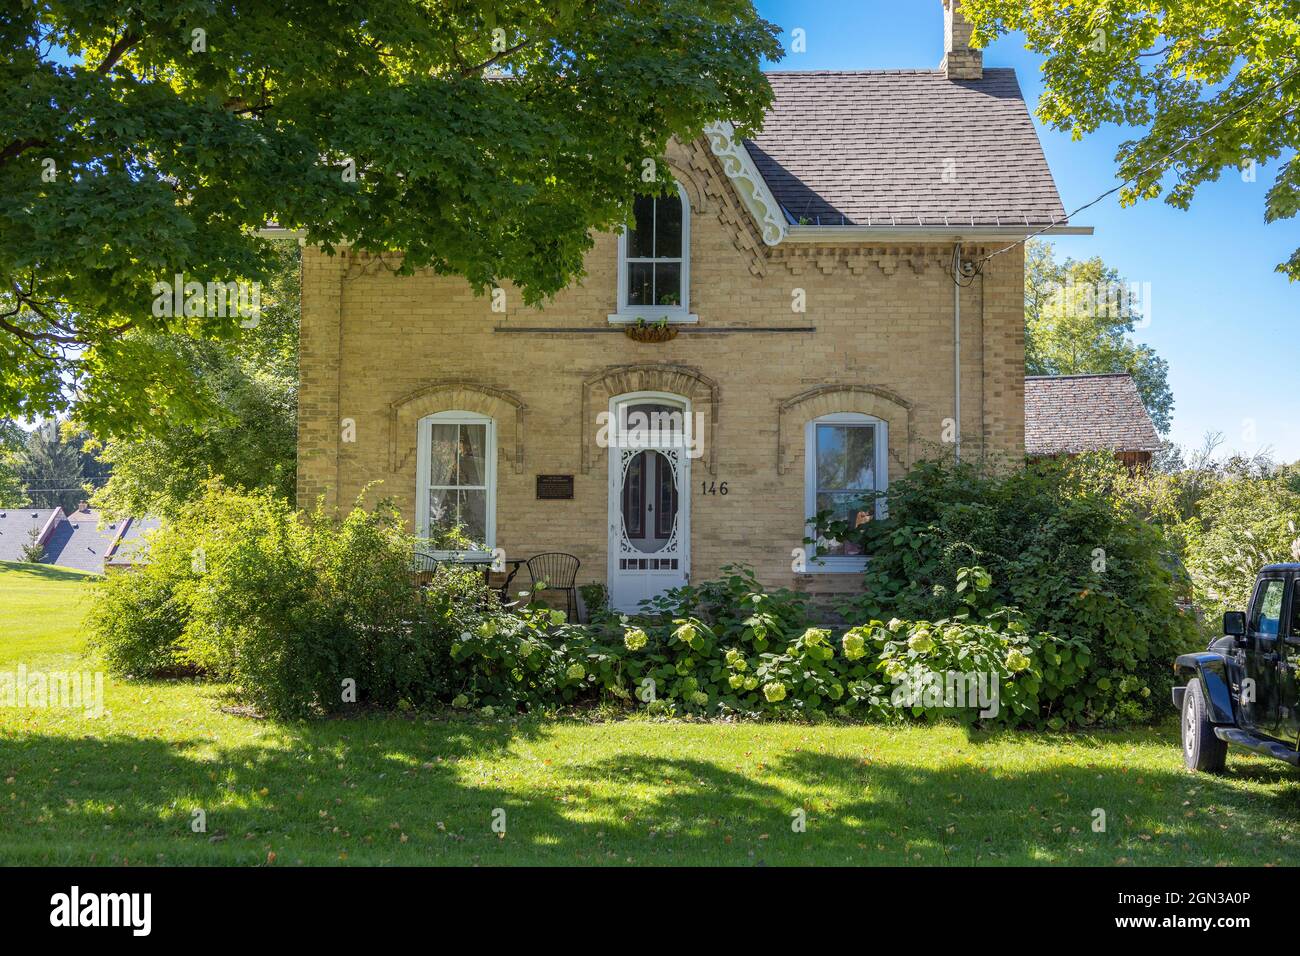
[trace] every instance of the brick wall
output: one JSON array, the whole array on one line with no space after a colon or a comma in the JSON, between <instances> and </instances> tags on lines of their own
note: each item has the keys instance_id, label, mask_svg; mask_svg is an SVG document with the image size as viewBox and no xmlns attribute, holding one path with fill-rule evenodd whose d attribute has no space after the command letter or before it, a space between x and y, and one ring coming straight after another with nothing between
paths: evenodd
<instances>
[{"instance_id":1,"label":"brick wall","mask_svg":"<svg viewBox=\"0 0 1300 956\"><path fill-rule=\"evenodd\" d=\"M304 250L298 501L348 505L372 482L371 497L392 496L414 522L416 485L415 421L437 410L466 409L490 414L498 423L496 542L511 558L548 550L567 550L582 558L581 582L606 580L608 453L595 444L595 414L629 384L684 393L711 422L704 457L691 464L691 576L700 581L731 561L752 564L766 583L826 591L853 586L857 575L794 575L789 563L804 534L804 423L832 411L863 411L890 422L890 474L896 479L917 459L943 450L944 422L953 415L953 285L947 274L951 245L798 246L787 243L769 250L756 238L707 148L695 143L671 153L674 173L691 196L691 307L700 324L669 343L641 344L606 329L616 301L616 239L601 235L587 260L587 277L541 310L525 308L516 291L506 286L507 311L498 315L460 279L425 274L396 278L372 257ZM962 455L1023 455L1023 259L1019 249L993 260L962 296ZM574 500L535 500L537 474L573 474ZM700 481L727 481L728 495L702 495ZM806 292L806 313L790 309L795 288ZM341 441L345 419L354 424L355 441ZM585 330L559 333L526 332L555 326ZM797 332L760 331L777 326L816 329Z\"/></svg>"}]
</instances>

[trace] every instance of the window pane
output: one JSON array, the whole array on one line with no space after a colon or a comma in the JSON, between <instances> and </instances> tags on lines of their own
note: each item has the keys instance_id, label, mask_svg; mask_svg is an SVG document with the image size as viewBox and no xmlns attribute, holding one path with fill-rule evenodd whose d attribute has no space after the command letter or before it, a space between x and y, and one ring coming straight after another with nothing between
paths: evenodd
<instances>
[{"instance_id":1,"label":"window pane","mask_svg":"<svg viewBox=\"0 0 1300 956\"><path fill-rule=\"evenodd\" d=\"M874 426L820 425L816 427L816 446L817 488L821 490L847 490L870 491L875 489L874 457L875 430Z\"/></svg>"},{"instance_id":2,"label":"window pane","mask_svg":"<svg viewBox=\"0 0 1300 956\"><path fill-rule=\"evenodd\" d=\"M816 512L830 511L834 520L844 520L849 522L850 527L857 527L873 519L872 506L871 501L865 501L859 493L818 493L816 497ZM857 556L863 553L861 548L855 544L836 543L830 544L824 541L819 541L817 550L820 555L843 556Z\"/></svg>"},{"instance_id":3,"label":"window pane","mask_svg":"<svg viewBox=\"0 0 1300 956\"><path fill-rule=\"evenodd\" d=\"M680 294L681 274L681 266L677 263L655 263L654 268L655 304L665 306L677 306L681 304Z\"/></svg>"},{"instance_id":4,"label":"window pane","mask_svg":"<svg viewBox=\"0 0 1300 956\"><path fill-rule=\"evenodd\" d=\"M440 424L435 423L432 427L430 464L430 484L435 486L455 484L456 467L458 444L458 426L454 424Z\"/></svg>"},{"instance_id":5,"label":"window pane","mask_svg":"<svg viewBox=\"0 0 1300 956\"><path fill-rule=\"evenodd\" d=\"M466 424L460 426L459 480L455 483L462 485L484 485L486 472L485 450L486 446L486 425Z\"/></svg>"},{"instance_id":6,"label":"window pane","mask_svg":"<svg viewBox=\"0 0 1300 956\"><path fill-rule=\"evenodd\" d=\"M622 418L618 423L621 430L627 432L629 443L640 441L647 444L655 441L668 442L680 440L685 428L685 418L683 410L678 407L655 403L641 403L631 406L624 406L621 410Z\"/></svg>"},{"instance_id":7,"label":"window pane","mask_svg":"<svg viewBox=\"0 0 1300 956\"><path fill-rule=\"evenodd\" d=\"M1300 581L1296 581L1293 585L1291 597L1291 604L1292 618L1290 628L1290 634L1293 636L1300 636Z\"/></svg>"},{"instance_id":8,"label":"window pane","mask_svg":"<svg viewBox=\"0 0 1300 956\"><path fill-rule=\"evenodd\" d=\"M1251 630L1265 635L1277 635L1281 614L1283 582L1279 580L1270 580L1265 583L1255 614L1255 619Z\"/></svg>"},{"instance_id":9,"label":"window pane","mask_svg":"<svg viewBox=\"0 0 1300 956\"><path fill-rule=\"evenodd\" d=\"M627 246L629 258L650 258L654 256L654 211L655 199L647 196L638 196L634 203L634 224L628 229Z\"/></svg>"},{"instance_id":10,"label":"window pane","mask_svg":"<svg viewBox=\"0 0 1300 956\"><path fill-rule=\"evenodd\" d=\"M454 490L431 489L429 493L429 522L431 538L438 538L455 528L457 524L457 507L456 494Z\"/></svg>"},{"instance_id":11,"label":"window pane","mask_svg":"<svg viewBox=\"0 0 1300 956\"><path fill-rule=\"evenodd\" d=\"M644 513L644 501L642 495L644 466L647 452L639 452L627 466L623 480L622 507L625 532L630 540L642 537L644 533L643 521Z\"/></svg>"},{"instance_id":12,"label":"window pane","mask_svg":"<svg viewBox=\"0 0 1300 956\"><path fill-rule=\"evenodd\" d=\"M468 537L476 544L483 544L486 540L486 491L482 490L459 491L459 515L460 523Z\"/></svg>"},{"instance_id":13,"label":"window pane","mask_svg":"<svg viewBox=\"0 0 1300 956\"><path fill-rule=\"evenodd\" d=\"M654 265L650 263L628 263L628 305L653 305L653 293Z\"/></svg>"},{"instance_id":14,"label":"window pane","mask_svg":"<svg viewBox=\"0 0 1300 956\"><path fill-rule=\"evenodd\" d=\"M678 509L678 498L676 484L676 476L668 459L661 454L656 453L657 510L656 517L656 537L665 541L671 537Z\"/></svg>"},{"instance_id":15,"label":"window pane","mask_svg":"<svg viewBox=\"0 0 1300 956\"><path fill-rule=\"evenodd\" d=\"M656 199L655 207L655 258L680 258L682 254L682 204L679 196Z\"/></svg>"}]
</instances>

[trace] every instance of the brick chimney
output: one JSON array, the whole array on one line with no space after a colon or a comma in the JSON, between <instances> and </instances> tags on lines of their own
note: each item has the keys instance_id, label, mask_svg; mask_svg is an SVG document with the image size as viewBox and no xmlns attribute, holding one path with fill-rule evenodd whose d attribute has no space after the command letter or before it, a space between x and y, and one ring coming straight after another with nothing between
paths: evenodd
<instances>
[{"instance_id":1,"label":"brick chimney","mask_svg":"<svg viewBox=\"0 0 1300 956\"><path fill-rule=\"evenodd\" d=\"M971 47L972 28L960 10L962 0L942 0L945 13L945 55L939 69L949 80L980 80L983 74L982 51Z\"/></svg>"}]
</instances>

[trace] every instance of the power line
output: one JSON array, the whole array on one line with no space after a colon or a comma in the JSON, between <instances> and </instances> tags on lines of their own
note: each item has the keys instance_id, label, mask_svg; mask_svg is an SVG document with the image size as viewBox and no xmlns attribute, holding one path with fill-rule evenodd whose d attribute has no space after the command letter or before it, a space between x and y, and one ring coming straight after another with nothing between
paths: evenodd
<instances>
[{"instance_id":1,"label":"power line","mask_svg":"<svg viewBox=\"0 0 1300 956\"><path fill-rule=\"evenodd\" d=\"M1229 120L1241 113L1278 87L1297 71L1300 67L1293 67L1254 97L1228 113L1199 133L1185 139L1169 152L1133 176L1062 217L1052 221L1020 239L977 260L976 271L980 273L984 264L996 256L1003 254L1059 225L1067 223L1076 215L1102 201L1148 173L1165 164L1188 146L1199 141ZM954 281L961 285L960 279L954 274Z\"/></svg>"}]
</instances>

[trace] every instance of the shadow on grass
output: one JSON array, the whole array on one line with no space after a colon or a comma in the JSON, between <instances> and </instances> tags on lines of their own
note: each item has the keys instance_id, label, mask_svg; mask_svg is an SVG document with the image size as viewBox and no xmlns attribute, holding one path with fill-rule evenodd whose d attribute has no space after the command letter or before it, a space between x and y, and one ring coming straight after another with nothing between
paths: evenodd
<instances>
[{"instance_id":1,"label":"shadow on grass","mask_svg":"<svg viewBox=\"0 0 1300 956\"><path fill-rule=\"evenodd\" d=\"M460 762L499 759L514 743L539 739L543 731L536 725L449 723L388 717L316 722L298 725L266 724L265 742L222 749L206 736L165 740L123 735L73 738L28 733L0 737L0 778L5 781L0 800L0 860L56 863L263 863L270 846L292 862L333 862L359 852L371 862L386 862L384 850L404 851L400 837L405 831L444 836L454 846L456 831L439 829L438 822L464 814L466 789L458 783ZM196 811L203 811L205 830L195 832ZM487 832L489 810L474 814ZM503 793L493 805L513 802Z\"/></svg>"},{"instance_id":2,"label":"shadow on grass","mask_svg":"<svg viewBox=\"0 0 1300 956\"><path fill-rule=\"evenodd\" d=\"M1060 763L1022 772L970 765L930 767L803 751L784 754L756 774L728 771L703 761L623 755L583 769L591 783L619 776L648 795L626 819L702 840L722 831L750 835L751 862L768 863L975 865L1067 865L1257 863L1278 859L1300 863L1300 851L1260 832L1251 819L1272 814L1283 820L1294 819L1300 788L1285 785L1266 797L1246 796L1233 787L1233 777L1194 777L1175 771L1134 771ZM1285 774L1251 768L1236 775L1285 784ZM1106 812L1106 830L1097 833L1092 827L1098 807ZM804 833L796 831L796 810L803 810ZM611 801L609 811L618 813L620 801Z\"/></svg>"},{"instance_id":3,"label":"shadow on grass","mask_svg":"<svg viewBox=\"0 0 1300 956\"><path fill-rule=\"evenodd\" d=\"M937 765L792 748L756 764L738 749L707 759L600 746L600 754L583 754L580 738L555 739L560 723L495 723L365 718L289 726L268 725L263 742L219 749L208 739L70 738L33 734L0 738L0 857L12 862L257 864L274 857L279 863L512 864L680 863L754 864L1183 864L1300 862L1300 853L1261 825L1295 820L1300 799L1282 771L1254 763L1223 779L1175 771L1087 765L1057 753L1021 768L1013 759L983 766L981 747ZM1091 829L1098 807L1106 812L1106 832ZM1275 786L1244 793L1238 778ZM193 832L196 809L206 814L206 832ZM503 837L491 826L499 817L508 832Z\"/></svg>"},{"instance_id":4,"label":"shadow on grass","mask_svg":"<svg viewBox=\"0 0 1300 956\"><path fill-rule=\"evenodd\" d=\"M19 562L0 561L0 572L23 579L62 582L88 582L94 580L99 576L46 564Z\"/></svg>"}]
</instances>

